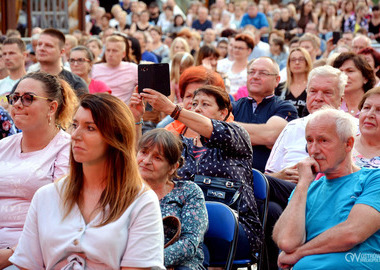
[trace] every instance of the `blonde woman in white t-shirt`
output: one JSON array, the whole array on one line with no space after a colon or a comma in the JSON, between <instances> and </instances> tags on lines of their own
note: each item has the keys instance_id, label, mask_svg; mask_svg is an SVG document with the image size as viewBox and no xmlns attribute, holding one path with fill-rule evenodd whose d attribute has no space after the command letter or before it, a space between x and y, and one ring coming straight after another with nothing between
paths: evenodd
<instances>
[{"instance_id":1,"label":"blonde woman in white t-shirt","mask_svg":"<svg viewBox=\"0 0 380 270\"><path fill-rule=\"evenodd\" d=\"M63 130L69 126L77 102L77 98L69 84L55 76L45 73L38 72L28 74L22 78L8 97L9 104L11 105L10 112L15 124L22 132L4 139L0 141L0 226L0 269L10 265L8 259L12 254L21 234L29 206L33 196L37 189L61 177L68 172L69 162L69 152L70 136Z\"/></svg>"}]
</instances>

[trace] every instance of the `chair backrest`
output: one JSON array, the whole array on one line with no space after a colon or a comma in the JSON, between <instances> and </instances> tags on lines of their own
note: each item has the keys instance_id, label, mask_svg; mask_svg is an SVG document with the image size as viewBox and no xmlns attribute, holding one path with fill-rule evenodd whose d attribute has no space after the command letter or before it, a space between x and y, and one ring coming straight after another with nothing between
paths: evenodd
<instances>
[{"instance_id":1,"label":"chair backrest","mask_svg":"<svg viewBox=\"0 0 380 270\"><path fill-rule=\"evenodd\" d=\"M255 197L262 200L266 200L268 198L269 194L269 186L268 181L265 176L264 174L263 174L259 171L255 169L253 169L253 183L254 193Z\"/></svg>"},{"instance_id":2,"label":"chair backrest","mask_svg":"<svg viewBox=\"0 0 380 270\"><path fill-rule=\"evenodd\" d=\"M267 219L268 210L269 194L269 183L265 175L263 174L259 171L255 169L253 169L253 185L254 195L256 199L261 199L264 203L262 214L260 217L264 231L265 231ZM261 248L260 255L257 267L258 270L263 269L269 269L268 263L267 252L265 244L265 239ZM263 267L263 266L264 264L267 264Z\"/></svg>"},{"instance_id":3,"label":"chair backrest","mask_svg":"<svg viewBox=\"0 0 380 270\"><path fill-rule=\"evenodd\" d=\"M213 261L213 254L220 254L220 244L228 245L230 246L226 249L230 251L226 255L226 261L222 262L226 264L224 268L228 270L232 268L233 261L235 254L236 247L238 234L238 221L236 216L232 209L223 203L210 201L206 201L206 207L208 212L209 226L208 230L205 235L205 243L210 253L210 266L218 265L218 262Z\"/></svg>"}]
</instances>

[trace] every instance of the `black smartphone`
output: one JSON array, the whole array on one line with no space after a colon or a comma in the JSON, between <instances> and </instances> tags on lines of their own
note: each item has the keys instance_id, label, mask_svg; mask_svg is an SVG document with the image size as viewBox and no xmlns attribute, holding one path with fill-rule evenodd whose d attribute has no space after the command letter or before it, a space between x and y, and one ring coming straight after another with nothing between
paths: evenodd
<instances>
[{"instance_id":1,"label":"black smartphone","mask_svg":"<svg viewBox=\"0 0 380 270\"><path fill-rule=\"evenodd\" d=\"M333 32L333 44L336 45L340 39L341 37L341 32Z\"/></svg>"},{"instance_id":2,"label":"black smartphone","mask_svg":"<svg viewBox=\"0 0 380 270\"><path fill-rule=\"evenodd\" d=\"M169 64L165 63L160 64L142 64L138 65L138 92L142 93L144 88L150 88L159 92L166 96L170 96L170 83Z\"/></svg>"}]
</instances>

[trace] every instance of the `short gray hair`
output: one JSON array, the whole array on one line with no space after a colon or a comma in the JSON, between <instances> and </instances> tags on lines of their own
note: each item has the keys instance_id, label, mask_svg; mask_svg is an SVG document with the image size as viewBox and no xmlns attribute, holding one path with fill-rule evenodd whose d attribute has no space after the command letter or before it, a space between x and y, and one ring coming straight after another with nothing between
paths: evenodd
<instances>
[{"instance_id":1,"label":"short gray hair","mask_svg":"<svg viewBox=\"0 0 380 270\"><path fill-rule=\"evenodd\" d=\"M311 125L315 121L328 118L335 121L336 131L339 138L344 142L348 140L348 138L353 137L357 134L357 125L355 122L355 118L348 113L343 111L331 108L323 108L310 115L310 118L307 125Z\"/></svg>"},{"instance_id":2,"label":"short gray hair","mask_svg":"<svg viewBox=\"0 0 380 270\"><path fill-rule=\"evenodd\" d=\"M308 76L307 89L307 93L309 90L309 86L312 79L316 76L335 76L338 80L338 88L340 97L344 96L344 90L347 83L348 78L346 74L338 69L333 67L329 65L325 65L323 66L317 67L311 70Z\"/></svg>"}]
</instances>

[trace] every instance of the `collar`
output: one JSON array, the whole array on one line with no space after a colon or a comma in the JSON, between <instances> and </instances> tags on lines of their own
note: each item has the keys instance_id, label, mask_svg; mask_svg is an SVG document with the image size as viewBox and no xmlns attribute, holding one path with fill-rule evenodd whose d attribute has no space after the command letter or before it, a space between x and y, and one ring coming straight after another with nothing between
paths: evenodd
<instances>
[{"instance_id":1,"label":"collar","mask_svg":"<svg viewBox=\"0 0 380 270\"><path fill-rule=\"evenodd\" d=\"M257 103L255 99L249 96L246 98L252 103ZM273 98L275 95L273 94L265 97L264 98L263 100L265 100Z\"/></svg>"}]
</instances>

